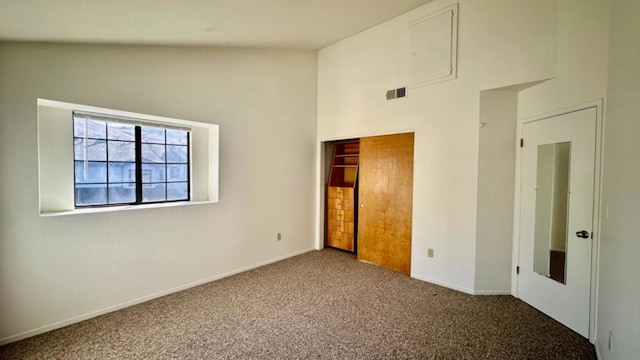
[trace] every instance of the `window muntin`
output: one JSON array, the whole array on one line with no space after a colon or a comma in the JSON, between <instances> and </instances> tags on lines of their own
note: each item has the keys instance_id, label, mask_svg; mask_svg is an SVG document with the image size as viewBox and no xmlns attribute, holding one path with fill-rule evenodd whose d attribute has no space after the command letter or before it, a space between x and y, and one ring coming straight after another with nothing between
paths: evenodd
<instances>
[{"instance_id":1,"label":"window muntin","mask_svg":"<svg viewBox=\"0 0 640 360\"><path fill-rule=\"evenodd\" d=\"M189 175L189 130L171 129L153 125L124 123L100 119L94 119L86 115L74 114L74 194L76 207L151 203L190 200Z\"/></svg>"},{"instance_id":2,"label":"window muntin","mask_svg":"<svg viewBox=\"0 0 640 360\"><path fill-rule=\"evenodd\" d=\"M169 129L147 126L141 126L141 165L142 203L187 200L189 195L189 142L188 131Z\"/></svg>"}]
</instances>

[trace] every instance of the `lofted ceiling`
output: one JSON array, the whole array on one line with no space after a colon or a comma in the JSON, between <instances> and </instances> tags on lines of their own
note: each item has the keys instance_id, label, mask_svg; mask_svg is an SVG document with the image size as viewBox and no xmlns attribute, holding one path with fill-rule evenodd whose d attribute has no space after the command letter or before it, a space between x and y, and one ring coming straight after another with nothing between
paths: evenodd
<instances>
[{"instance_id":1,"label":"lofted ceiling","mask_svg":"<svg viewBox=\"0 0 640 360\"><path fill-rule=\"evenodd\" d=\"M191 45L260 47L319 49L397 16L432 0L0 0L0 41L32 41L133 44Z\"/></svg>"}]
</instances>

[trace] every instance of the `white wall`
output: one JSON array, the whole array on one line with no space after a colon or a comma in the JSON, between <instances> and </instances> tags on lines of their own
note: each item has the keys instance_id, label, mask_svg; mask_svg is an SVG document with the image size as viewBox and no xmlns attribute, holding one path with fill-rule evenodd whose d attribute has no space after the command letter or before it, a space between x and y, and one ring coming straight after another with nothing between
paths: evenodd
<instances>
[{"instance_id":1,"label":"white wall","mask_svg":"<svg viewBox=\"0 0 640 360\"><path fill-rule=\"evenodd\" d=\"M609 0L557 0L557 12L556 39L554 40L556 57L554 67L554 78L520 92L518 102L518 117L522 119L554 111L593 100L604 98L606 93L609 20Z\"/></svg>"},{"instance_id":2,"label":"white wall","mask_svg":"<svg viewBox=\"0 0 640 360\"><path fill-rule=\"evenodd\" d=\"M607 117L605 121L604 170L603 184L599 289L598 294L597 345L602 359L637 359L640 353L640 287L638 283L638 262L640 251L640 236L638 230L638 220L640 216L640 142L638 138L640 131L640 70L638 66L640 58L640 3L635 0L613 0L611 11L611 30L609 60L609 74L607 108ZM612 332L611 349L608 348L610 331Z\"/></svg>"},{"instance_id":3,"label":"white wall","mask_svg":"<svg viewBox=\"0 0 640 360\"><path fill-rule=\"evenodd\" d=\"M51 328L82 316L181 287L274 259L284 257L313 248L316 118L316 52L304 51L30 44L0 43L0 340L4 342ZM220 200L218 204L55 217L38 217L38 202L36 123L36 101L37 97L122 110L220 124ZM276 232L284 234L282 241L276 242Z\"/></svg>"},{"instance_id":4,"label":"white wall","mask_svg":"<svg viewBox=\"0 0 640 360\"><path fill-rule=\"evenodd\" d=\"M407 98L390 101L385 100L385 91L408 84L410 78L409 53L409 22L450 5L454 1L436 0L399 17L321 50L318 59L318 141L415 130L412 268L412 276L471 293L494 288L478 289L475 285L476 271L492 271L476 268L476 232L478 188L479 124L479 92L483 90L550 78L555 74L555 51L556 4L554 0L526 1L497 0L487 1L459 0L458 80L408 90ZM427 258L427 247L435 250L434 258ZM501 264L511 262L502 254Z\"/></svg>"},{"instance_id":5,"label":"white wall","mask_svg":"<svg viewBox=\"0 0 640 360\"><path fill-rule=\"evenodd\" d=\"M476 262L475 285L476 293L493 294L509 294L511 290L510 280L512 265L511 257L512 247L516 138L517 91L481 91L480 96L480 121L484 126L480 128L479 137L477 217L476 224Z\"/></svg>"}]
</instances>

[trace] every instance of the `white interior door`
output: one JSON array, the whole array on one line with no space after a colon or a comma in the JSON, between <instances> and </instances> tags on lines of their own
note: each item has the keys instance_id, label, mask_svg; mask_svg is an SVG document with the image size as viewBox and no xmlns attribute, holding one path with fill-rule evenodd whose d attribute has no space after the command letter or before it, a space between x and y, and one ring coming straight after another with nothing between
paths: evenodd
<instances>
[{"instance_id":1,"label":"white interior door","mask_svg":"<svg viewBox=\"0 0 640 360\"><path fill-rule=\"evenodd\" d=\"M521 299L585 337L589 337L589 322L594 201L597 109L593 107L542 120L526 123L521 127L523 140L521 169L520 232L518 294Z\"/></svg>"}]
</instances>

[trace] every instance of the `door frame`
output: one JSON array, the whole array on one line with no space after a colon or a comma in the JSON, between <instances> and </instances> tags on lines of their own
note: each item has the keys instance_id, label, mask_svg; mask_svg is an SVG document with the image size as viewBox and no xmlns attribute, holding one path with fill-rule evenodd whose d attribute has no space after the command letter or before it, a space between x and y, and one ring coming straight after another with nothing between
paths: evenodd
<instances>
[{"instance_id":1,"label":"door frame","mask_svg":"<svg viewBox=\"0 0 640 360\"><path fill-rule=\"evenodd\" d=\"M514 297L519 298L518 292L519 280L516 270L520 263L519 259L520 253L520 222L522 155L519 142L522 137L522 125L543 120L595 107L596 111L595 165L594 187L593 220L593 233L591 258L589 324L589 341L595 345L597 322L596 314L597 308L597 292L599 273L600 229L600 217L602 189L602 153L604 134L604 124L603 117L604 99L598 99L542 114L524 118L518 120L516 139L516 167L514 195L514 214L512 260L511 293Z\"/></svg>"}]
</instances>

